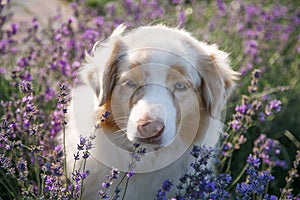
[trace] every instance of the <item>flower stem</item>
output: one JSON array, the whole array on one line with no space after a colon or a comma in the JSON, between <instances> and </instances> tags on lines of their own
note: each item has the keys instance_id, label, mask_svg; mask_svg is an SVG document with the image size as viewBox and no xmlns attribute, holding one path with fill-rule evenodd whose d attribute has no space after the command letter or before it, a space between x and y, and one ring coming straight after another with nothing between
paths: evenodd
<instances>
[{"instance_id":1,"label":"flower stem","mask_svg":"<svg viewBox=\"0 0 300 200\"><path fill-rule=\"evenodd\" d=\"M81 187L80 198L79 199L81 200L82 198L82 197L84 190L83 184L84 178L81 177ZM83 172L85 171L86 165L86 159L84 159Z\"/></svg>"},{"instance_id":2,"label":"flower stem","mask_svg":"<svg viewBox=\"0 0 300 200\"><path fill-rule=\"evenodd\" d=\"M12 197L17 198L17 196L14 191L10 188L15 188L11 185L11 181L8 180L4 182L1 178L0 181L0 182L3 187L5 187L5 188ZM2 178L3 177L5 176L5 175L2 170L0 170Z\"/></svg>"},{"instance_id":3,"label":"flower stem","mask_svg":"<svg viewBox=\"0 0 300 200\"><path fill-rule=\"evenodd\" d=\"M228 190L231 190L233 186L237 183L244 174L248 166L249 166L248 163L247 163L236 178L232 181L228 187Z\"/></svg>"},{"instance_id":4,"label":"flower stem","mask_svg":"<svg viewBox=\"0 0 300 200\"><path fill-rule=\"evenodd\" d=\"M126 176L126 172L120 181L117 185L115 189L116 190L121 184L124 180ZM113 195L112 195L110 199L112 199ZM124 192L125 194L125 191Z\"/></svg>"},{"instance_id":5,"label":"flower stem","mask_svg":"<svg viewBox=\"0 0 300 200\"><path fill-rule=\"evenodd\" d=\"M63 115L63 124L62 122L63 128L63 141L64 157L64 162L63 160L64 164L63 162L64 168L65 183L65 187L67 187L68 183L67 185L68 179L67 170L66 151L66 133L64 121L65 119L65 112Z\"/></svg>"},{"instance_id":6,"label":"flower stem","mask_svg":"<svg viewBox=\"0 0 300 200\"><path fill-rule=\"evenodd\" d=\"M124 190L124 191L123 195L122 200L124 200L126 193L129 181L130 178L127 178L126 183Z\"/></svg>"},{"instance_id":7,"label":"flower stem","mask_svg":"<svg viewBox=\"0 0 300 200\"><path fill-rule=\"evenodd\" d=\"M37 153L35 154L42 158L46 160L47 161L51 161L49 160L51 159L47 158L41 154L39 153ZM30 151L32 151L32 148L27 146L27 145L22 144L22 148L23 147L26 149Z\"/></svg>"},{"instance_id":8,"label":"flower stem","mask_svg":"<svg viewBox=\"0 0 300 200\"><path fill-rule=\"evenodd\" d=\"M34 168L36 176L37 183L39 194L40 196L41 192L41 188L40 173L38 165L39 167L38 156L36 153L35 158L35 166Z\"/></svg>"}]
</instances>

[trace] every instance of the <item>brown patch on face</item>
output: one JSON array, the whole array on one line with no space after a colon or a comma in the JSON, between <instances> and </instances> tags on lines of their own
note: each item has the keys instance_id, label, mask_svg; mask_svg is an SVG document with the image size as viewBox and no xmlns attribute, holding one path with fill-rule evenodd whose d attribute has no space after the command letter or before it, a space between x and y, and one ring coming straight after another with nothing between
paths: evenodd
<instances>
[{"instance_id":1,"label":"brown patch on face","mask_svg":"<svg viewBox=\"0 0 300 200\"><path fill-rule=\"evenodd\" d=\"M123 81L127 80L127 79L132 81L137 84L137 87L142 85L144 83L145 79L145 73L142 66L141 68L140 65L136 65L135 67L129 70L122 73L121 74L120 79Z\"/></svg>"},{"instance_id":2,"label":"brown patch on face","mask_svg":"<svg viewBox=\"0 0 300 200\"><path fill-rule=\"evenodd\" d=\"M167 74L166 85L172 90L173 90L176 83L184 83L191 87L193 86L192 82L188 80L187 76L187 72L185 68L183 66L179 65L173 65L170 69L168 75Z\"/></svg>"},{"instance_id":3,"label":"brown patch on face","mask_svg":"<svg viewBox=\"0 0 300 200\"><path fill-rule=\"evenodd\" d=\"M175 71L171 69L170 71L169 69L169 72L167 76L166 83L167 87L171 89L173 91L174 91L174 87L177 81L180 79L181 75Z\"/></svg>"},{"instance_id":4,"label":"brown patch on face","mask_svg":"<svg viewBox=\"0 0 300 200\"><path fill-rule=\"evenodd\" d=\"M184 67L179 65L175 65L171 67L173 69L180 73L181 75L186 77L187 73Z\"/></svg>"},{"instance_id":5,"label":"brown patch on face","mask_svg":"<svg viewBox=\"0 0 300 200\"><path fill-rule=\"evenodd\" d=\"M132 109L135 104L141 99L144 97L145 93L145 88L143 87L139 87L141 88L137 88L136 92L135 90L134 92L130 98L129 105L129 109Z\"/></svg>"},{"instance_id":6,"label":"brown patch on face","mask_svg":"<svg viewBox=\"0 0 300 200\"><path fill-rule=\"evenodd\" d=\"M129 68L132 69L138 66L149 63L150 56L152 55L152 52L148 50L139 49L131 52L129 52Z\"/></svg>"},{"instance_id":7,"label":"brown patch on face","mask_svg":"<svg viewBox=\"0 0 300 200\"><path fill-rule=\"evenodd\" d=\"M130 69L136 68L137 67L141 65L142 65L142 63L138 61L134 62L133 61L130 65Z\"/></svg>"},{"instance_id":8,"label":"brown patch on face","mask_svg":"<svg viewBox=\"0 0 300 200\"><path fill-rule=\"evenodd\" d=\"M121 73L120 74L121 79L125 79L124 80L128 79L136 83L138 87L139 86L141 86L145 83L146 77L150 74L147 74L146 67L147 66L142 66L150 62L149 61L149 56L150 56L148 52L141 50L137 51L139 52L132 52L132 55L128 56L130 57L128 61L127 65L125 64L123 68L121 63L120 68ZM128 67L126 69L125 65L126 66Z\"/></svg>"}]
</instances>

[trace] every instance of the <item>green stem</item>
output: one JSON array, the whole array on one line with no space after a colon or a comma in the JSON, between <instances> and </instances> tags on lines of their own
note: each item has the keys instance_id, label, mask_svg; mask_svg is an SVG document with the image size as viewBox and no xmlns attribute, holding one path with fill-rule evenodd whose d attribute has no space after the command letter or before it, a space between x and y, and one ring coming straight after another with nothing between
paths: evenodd
<instances>
[{"instance_id":1,"label":"green stem","mask_svg":"<svg viewBox=\"0 0 300 200\"><path fill-rule=\"evenodd\" d=\"M77 160L75 160L73 166L72 172L74 172L75 171L76 163ZM71 193L72 195L74 191L74 186L72 184L72 188Z\"/></svg>"},{"instance_id":2,"label":"green stem","mask_svg":"<svg viewBox=\"0 0 300 200\"><path fill-rule=\"evenodd\" d=\"M124 200L127 189L129 181L130 178L127 178L125 187L123 195L122 200Z\"/></svg>"},{"instance_id":3,"label":"green stem","mask_svg":"<svg viewBox=\"0 0 300 200\"><path fill-rule=\"evenodd\" d=\"M36 153L36 155L37 155L46 160L46 161L50 161L50 159L46 158L46 157L39 153ZM28 150L31 151L32 151L32 148L31 148L26 145L22 144L22 148L23 147Z\"/></svg>"},{"instance_id":4,"label":"green stem","mask_svg":"<svg viewBox=\"0 0 300 200\"><path fill-rule=\"evenodd\" d=\"M63 141L64 157L64 164L63 162L64 168L65 184L66 189L67 187L68 176L67 173L67 163L66 158L67 160L66 155L66 133L64 121L65 119L65 114L63 114Z\"/></svg>"},{"instance_id":5,"label":"green stem","mask_svg":"<svg viewBox=\"0 0 300 200\"><path fill-rule=\"evenodd\" d=\"M231 163L232 161L232 155L229 159L225 173L226 172L227 174L230 170Z\"/></svg>"},{"instance_id":6,"label":"green stem","mask_svg":"<svg viewBox=\"0 0 300 200\"><path fill-rule=\"evenodd\" d=\"M119 187L124 180L126 176L126 172L120 181L115 188L115 190ZM112 199L113 195L112 197L109 199ZM124 190L124 192L125 192L125 191Z\"/></svg>"},{"instance_id":7,"label":"green stem","mask_svg":"<svg viewBox=\"0 0 300 200\"><path fill-rule=\"evenodd\" d=\"M228 190L231 190L234 185L238 182L243 175L246 170L248 166L248 163L247 163L236 178L232 181L228 187Z\"/></svg>"},{"instance_id":8,"label":"green stem","mask_svg":"<svg viewBox=\"0 0 300 200\"><path fill-rule=\"evenodd\" d=\"M82 177L81 182L81 187L80 198L79 199L81 200L82 198L82 197L84 190L83 183L84 179ZM85 171L86 165L86 159L84 160L83 173Z\"/></svg>"},{"instance_id":9,"label":"green stem","mask_svg":"<svg viewBox=\"0 0 300 200\"><path fill-rule=\"evenodd\" d=\"M41 187L40 174L39 167L38 156L36 153L35 158L35 166L34 168L36 176L37 183L39 194L40 196L41 192Z\"/></svg>"},{"instance_id":10,"label":"green stem","mask_svg":"<svg viewBox=\"0 0 300 200\"><path fill-rule=\"evenodd\" d=\"M42 197L44 194L44 184L45 180L44 182L44 176L41 176L42 181L41 192Z\"/></svg>"},{"instance_id":11,"label":"green stem","mask_svg":"<svg viewBox=\"0 0 300 200\"><path fill-rule=\"evenodd\" d=\"M12 186L10 181L9 180L4 183L4 182L1 177L0 181L2 186L4 186L6 190L7 190L12 197L17 198L15 193L10 189L12 188L16 188ZM2 177L6 176L6 173L5 175L1 169L0 171L2 175Z\"/></svg>"}]
</instances>

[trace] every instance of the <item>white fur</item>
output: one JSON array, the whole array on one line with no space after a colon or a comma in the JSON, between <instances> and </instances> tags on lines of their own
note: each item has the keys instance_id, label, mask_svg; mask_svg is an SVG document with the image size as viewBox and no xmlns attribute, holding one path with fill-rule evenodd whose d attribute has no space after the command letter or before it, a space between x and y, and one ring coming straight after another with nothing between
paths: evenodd
<instances>
[{"instance_id":1,"label":"white fur","mask_svg":"<svg viewBox=\"0 0 300 200\"><path fill-rule=\"evenodd\" d=\"M73 169L73 155L76 151L79 135L89 136L99 118L98 109L103 109L107 102L111 101L110 108L114 118L127 117L127 121L123 121L118 124L120 129L125 128L128 134L119 134L118 138L125 141L111 142L116 138L111 127L104 127L97 131L91 156L87 162L86 169L90 171L90 175L85 182L84 199L98 199L98 192L112 166L126 171L131 158L127 150L128 146L135 137L142 137L137 130L136 123L146 115L153 119L160 118L164 123L165 127L159 144L144 144L152 150L144 156L141 161L136 163L136 174L130 179L125 198L129 200L136 199L154 199L157 190L162 184L165 179L178 180L181 174L189 169L190 158L189 153L193 144L212 146L216 144L222 127L219 120L221 112L232 89L237 75L229 66L228 56L225 52L218 50L215 45L209 45L198 41L185 31L166 27L162 25L155 26L141 27L126 33L125 28L122 24L106 42L96 44L92 55L87 57L87 61L81 69L81 78L87 84L75 88L69 115L69 123L66 135L68 171ZM173 69L174 65L184 68L184 74ZM128 79L137 84L136 88L125 84ZM178 83L183 84L185 89L175 89ZM139 63L137 67L130 69L131 63ZM131 104L133 97L140 96L135 103ZM136 93L140 87L141 94ZM78 168L81 163L77 163Z\"/></svg>"}]
</instances>

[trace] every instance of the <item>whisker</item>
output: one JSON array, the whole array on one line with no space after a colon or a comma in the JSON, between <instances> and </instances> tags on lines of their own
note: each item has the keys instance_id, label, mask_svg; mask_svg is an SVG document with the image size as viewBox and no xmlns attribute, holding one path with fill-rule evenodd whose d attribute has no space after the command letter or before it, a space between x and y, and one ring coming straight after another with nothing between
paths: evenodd
<instances>
[{"instance_id":1,"label":"whisker","mask_svg":"<svg viewBox=\"0 0 300 200\"><path fill-rule=\"evenodd\" d=\"M126 126L128 122L128 119L130 118L126 117L119 117L121 118L116 118L111 120L111 122L115 123L115 124L114 128L125 125Z\"/></svg>"},{"instance_id":2,"label":"whisker","mask_svg":"<svg viewBox=\"0 0 300 200\"><path fill-rule=\"evenodd\" d=\"M128 150L132 147L132 143L127 137L126 132L126 128L122 129L121 129L117 131L110 135L110 138L121 145L123 149L124 148Z\"/></svg>"},{"instance_id":3,"label":"whisker","mask_svg":"<svg viewBox=\"0 0 300 200\"><path fill-rule=\"evenodd\" d=\"M123 135L118 135L114 137L110 138L117 142L122 140L123 142L123 139L127 139L126 134L121 134Z\"/></svg>"},{"instance_id":4,"label":"whisker","mask_svg":"<svg viewBox=\"0 0 300 200\"><path fill-rule=\"evenodd\" d=\"M127 119L128 121L129 117L125 116L127 117L122 117L114 118L114 120L120 120Z\"/></svg>"},{"instance_id":5,"label":"whisker","mask_svg":"<svg viewBox=\"0 0 300 200\"><path fill-rule=\"evenodd\" d=\"M113 136L110 136L114 139L117 139L115 138L126 136L126 128L122 129L121 129L111 134Z\"/></svg>"},{"instance_id":6,"label":"whisker","mask_svg":"<svg viewBox=\"0 0 300 200\"><path fill-rule=\"evenodd\" d=\"M127 121L125 122L119 122L113 121L115 125L114 126L113 128L122 128L119 126L126 126L127 125Z\"/></svg>"},{"instance_id":7,"label":"whisker","mask_svg":"<svg viewBox=\"0 0 300 200\"><path fill-rule=\"evenodd\" d=\"M119 123L126 122L127 123L129 121L125 119L121 120L117 120L113 119L113 120L110 121L113 122L117 122L115 123L121 122Z\"/></svg>"}]
</instances>

